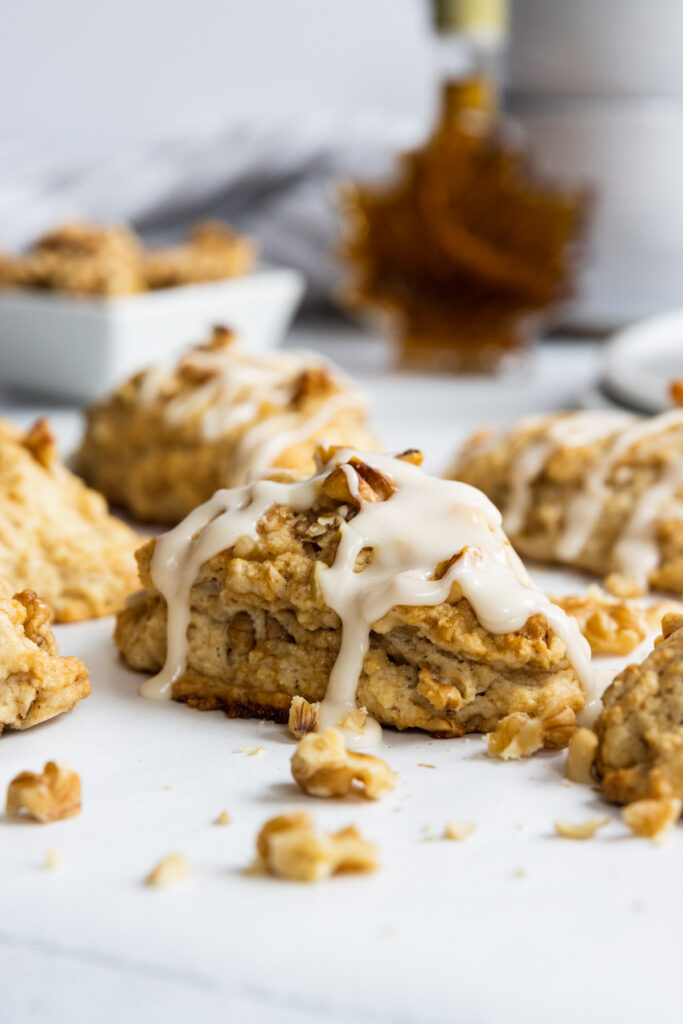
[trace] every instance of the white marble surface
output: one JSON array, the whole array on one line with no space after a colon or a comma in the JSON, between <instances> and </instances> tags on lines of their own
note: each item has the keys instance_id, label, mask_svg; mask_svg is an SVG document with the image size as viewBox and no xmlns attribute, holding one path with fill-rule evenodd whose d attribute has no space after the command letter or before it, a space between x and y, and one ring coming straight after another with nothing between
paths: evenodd
<instances>
[{"instance_id":1,"label":"white marble surface","mask_svg":"<svg viewBox=\"0 0 683 1024\"><path fill-rule=\"evenodd\" d=\"M84 805L81 817L48 826L12 824L0 816L0 954L3 978L1 1024L136 1024L229 1021L239 1024L356 1024L500 1024L617 1020L626 1024L657 1012L673 1020L678 1003L679 936L674 904L680 891L681 836L661 848L628 837L618 815L587 787L562 785L564 755L541 755L526 763L500 764L486 758L481 739L432 742L421 734L386 734L383 754L401 778L396 792L380 803L318 801L301 796L288 778L292 745L282 727L144 701L136 695L140 678L117 663L108 620L58 629L62 650L82 656L92 671L93 695L72 714L23 734L3 736L0 742L0 792L15 773L53 758L70 760L83 777ZM425 446L433 469L444 465L457 439L472 426L573 403L597 375L598 351L580 342L545 345L524 373L502 381L421 378L387 372L387 349L349 329L317 326L296 331L294 343L319 346L362 379L374 399L376 421L390 448ZM342 878L311 888L243 875L259 825L272 814L294 808L307 808L324 827L354 822L381 847L382 869L375 876ZM174 850L187 855L194 877L176 890L153 891L141 881L157 859ZM575 843L554 838L553 819L580 820L605 814L611 822L591 843ZM476 821L478 831L466 842L424 841L424 827L439 833L449 818ZM78 421L73 409L50 410L65 449L77 438ZM25 424L39 409L5 396L0 411ZM65 866L54 873L42 865L47 847L61 850ZM220 829L211 820L226 808L234 823ZM236 750L262 743L265 751L254 758ZM568 582L561 574L543 578L554 589Z\"/></svg>"}]
</instances>

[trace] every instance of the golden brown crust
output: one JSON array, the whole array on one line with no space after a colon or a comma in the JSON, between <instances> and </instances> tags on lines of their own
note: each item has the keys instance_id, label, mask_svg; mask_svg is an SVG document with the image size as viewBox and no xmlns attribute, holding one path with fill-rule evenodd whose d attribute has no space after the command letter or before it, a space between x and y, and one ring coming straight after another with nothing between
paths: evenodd
<instances>
[{"instance_id":1,"label":"golden brown crust","mask_svg":"<svg viewBox=\"0 0 683 1024\"><path fill-rule=\"evenodd\" d=\"M129 528L109 515L103 497L88 488L57 460L48 427L44 420L24 434L5 421L0 421L0 575L6 579L12 591L35 588L52 607L58 621L72 621L109 614L118 609L136 584L134 552L139 540Z\"/></svg>"},{"instance_id":2,"label":"golden brown crust","mask_svg":"<svg viewBox=\"0 0 683 1024\"><path fill-rule=\"evenodd\" d=\"M314 471L314 451L318 439L375 450L378 444L368 425L363 401L344 377L312 355L276 355L265 360L239 349L224 328L217 327L209 341L185 354L171 371L159 377L155 368L129 379L113 395L88 409L86 434L76 458L78 472L113 503L127 509L140 520L176 523L220 488L241 485L248 470L274 468L308 474ZM270 425L282 437L292 438L283 448L252 465L251 440ZM276 381L269 399L258 398L257 385L237 385L240 396L235 399L231 384L263 370ZM237 404L245 410L245 417L233 417L217 431L207 429L207 423L223 422ZM349 402L336 405L337 396ZM221 386L223 375L228 384Z\"/></svg>"},{"instance_id":3,"label":"golden brown crust","mask_svg":"<svg viewBox=\"0 0 683 1024\"><path fill-rule=\"evenodd\" d=\"M0 597L0 734L4 728L16 730L25 729L69 710L91 693L87 669L76 657L58 657L56 642L49 625L50 609L34 592L28 590L11 597L7 596L6 585L2 580L3 593Z\"/></svg>"},{"instance_id":4,"label":"golden brown crust","mask_svg":"<svg viewBox=\"0 0 683 1024\"><path fill-rule=\"evenodd\" d=\"M510 540L522 556L553 562L562 561L558 554L558 543L567 525L567 515L572 499L584 491L587 473L609 449L620 429L616 427L599 439L579 444L562 444L563 420L575 414L564 413L526 421L500 437L475 436L462 450L447 475L478 487L503 511L508 507L519 470L519 460L536 446L543 445L553 429L553 443L541 469L530 483L530 495L520 523L512 525L503 521ZM605 576L620 570L615 557L615 548L642 497L663 479L668 471L683 459L683 437L680 426L663 421L661 431L643 437L619 456L606 477L607 494L596 523L579 552L566 563ZM683 521L672 508L670 513L664 510L655 527L655 538L659 555L658 564L648 573L650 587L683 593ZM635 416L629 426L638 422ZM674 501L683 495L682 489Z\"/></svg>"},{"instance_id":5,"label":"golden brown crust","mask_svg":"<svg viewBox=\"0 0 683 1024\"><path fill-rule=\"evenodd\" d=\"M349 504L335 505L322 493L323 506L296 513L284 506L273 506L260 518L257 541L244 538L203 565L192 589L187 670L174 685L173 698L202 707L221 707L233 715L252 715L287 721L291 699L298 694L311 703L322 699L342 639L340 618L324 603L317 581L317 563L332 564L337 549L340 522L354 514ZM517 712L534 716L570 714L584 707L582 689L559 637L551 632L542 616L535 616L517 633L495 635L485 631L455 583L448 600L434 607L396 607L373 625L357 693L357 704L382 723L402 729L419 728L437 735L457 736L467 732L492 730L504 716ZM151 582L150 564L154 543L150 542L137 553L143 590L118 617L115 640L131 667L151 673L161 668L166 648L166 605ZM460 701L431 700L429 691L419 686L427 671L433 680L459 693Z\"/></svg>"},{"instance_id":6,"label":"golden brown crust","mask_svg":"<svg viewBox=\"0 0 683 1024\"><path fill-rule=\"evenodd\" d=\"M671 616L664 619L662 636L652 652L641 663L628 666L614 681L603 696L603 710L596 725L598 744L595 766L607 798L618 803L629 803L644 799L683 798L683 617Z\"/></svg>"}]
</instances>

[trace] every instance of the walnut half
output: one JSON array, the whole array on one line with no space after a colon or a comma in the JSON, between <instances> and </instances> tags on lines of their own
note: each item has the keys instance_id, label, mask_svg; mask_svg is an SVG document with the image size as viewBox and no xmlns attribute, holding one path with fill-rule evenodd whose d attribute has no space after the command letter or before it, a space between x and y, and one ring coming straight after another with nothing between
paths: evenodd
<instances>
[{"instance_id":1,"label":"walnut half","mask_svg":"<svg viewBox=\"0 0 683 1024\"><path fill-rule=\"evenodd\" d=\"M317 832L310 816L302 812L278 816L266 822L256 839L260 865L274 876L294 881L305 882L321 881L341 872L373 872L379 864L375 845L363 839L354 826L349 826L334 833Z\"/></svg>"},{"instance_id":2,"label":"walnut half","mask_svg":"<svg viewBox=\"0 0 683 1024\"><path fill-rule=\"evenodd\" d=\"M293 777L301 789L309 795L321 797L341 797L355 791L354 783L358 783L364 796L374 801L395 788L397 776L382 759L369 755L352 752L347 749L342 735L337 729L328 729L321 733L312 733L302 738L291 760L291 768Z\"/></svg>"},{"instance_id":3,"label":"walnut half","mask_svg":"<svg viewBox=\"0 0 683 1024\"><path fill-rule=\"evenodd\" d=\"M288 724L290 732L296 739L301 739L306 735L317 730L320 702L309 703L303 696L297 695L292 698L290 706Z\"/></svg>"},{"instance_id":4,"label":"walnut half","mask_svg":"<svg viewBox=\"0 0 683 1024\"><path fill-rule=\"evenodd\" d=\"M67 767L50 761L45 766L42 774L25 771L16 776L8 786L6 802L6 812L9 817L19 818L24 815L42 823L47 823L78 815L81 809L81 784L79 775Z\"/></svg>"}]
</instances>

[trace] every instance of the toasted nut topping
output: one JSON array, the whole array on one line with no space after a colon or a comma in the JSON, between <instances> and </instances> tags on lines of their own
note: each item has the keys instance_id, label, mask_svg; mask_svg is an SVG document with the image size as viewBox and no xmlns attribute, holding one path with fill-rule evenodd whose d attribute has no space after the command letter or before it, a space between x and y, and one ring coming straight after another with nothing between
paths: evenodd
<instances>
[{"instance_id":1,"label":"toasted nut topping","mask_svg":"<svg viewBox=\"0 0 683 1024\"><path fill-rule=\"evenodd\" d=\"M592 768L598 745L598 739L595 733L587 728L579 728L575 732L569 743L566 767L566 778L574 782L591 785L593 781Z\"/></svg>"},{"instance_id":2,"label":"toasted nut topping","mask_svg":"<svg viewBox=\"0 0 683 1024\"><path fill-rule=\"evenodd\" d=\"M567 613L576 619L584 636L588 640L593 654L605 654L624 655L629 653L644 640L650 627L643 607L626 599L620 600L611 598L596 586L592 584L585 595L574 595L552 599Z\"/></svg>"},{"instance_id":3,"label":"toasted nut topping","mask_svg":"<svg viewBox=\"0 0 683 1024\"><path fill-rule=\"evenodd\" d=\"M32 590L25 590L13 596L15 600L23 605L26 611L26 617L23 624L24 632L28 639L36 645L51 654L57 654L58 650L56 641L50 627L53 613L49 605L44 601Z\"/></svg>"},{"instance_id":4,"label":"toasted nut topping","mask_svg":"<svg viewBox=\"0 0 683 1024\"><path fill-rule=\"evenodd\" d=\"M189 383L194 384L203 384L219 375L221 369L216 365L210 365L198 359L190 354L182 359L178 364L177 371L178 376Z\"/></svg>"},{"instance_id":5,"label":"toasted nut topping","mask_svg":"<svg viewBox=\"0 0 683 1024\"><path fill-rule=\"evenodd\" d=\"M462 840L473 834L476 830L476 823L472 822L459 822L452 820L446 824L444 831L444 838L458 841Z\"/></svg>"},{"instance_id":6,"label":"toasted nut topping","mask_svg":"<svg viewBox=\"0 0 683 1024\"><path fill-rule=\"evenodd\" d=\"M304 697L298 695L293 697L290 706L288 725L290 732L295 738L300 739L307 734L317 730L320 702L309 703Z\"/></svg>"},{"instance_id":7,"label":"toasted nut topping","mask_svg":"<svg viewBox=\"0 0 683 1024\"><path fill-rule=\"evenodd\" d=\"M668 638L671 634L683 626L683 615L673 613L669 613L664 616L661 623L662 635L664 639Z\"/></svg>"},{"instance_id":8,"label":"toasted nut topping","mask_svg":"<svg viewBox=\"0 0 683 1024\"><path fill-rule=\"evenodd\" d=\"M81 809L81 785L79 775L67 767L51 761L46 763L42 774L25 771L16 776L8 786L6 801L6 812L9 817L19 817L24 815L42 823L47 823L78 815Z\"/></svg>"},{"instance_id":9,"label":"toasted nut topping","mask_svg":"<svg viewBox=\"0 0 683 1024\"><path fill-rule=\"evenodd\" d=\"M518 759L529 756L543 747L543 724L540 718L531 718L523 712L514 712L501 719L496 728L488 737L488 755L505 760L512 759Z\"/></svg>"},{"instance_id":10,"label":"toasted nut topping","mask_svg":"<svg viewBox=\"0 0 683 1024\"><path fill-rule=\"evenodd\" d=\"M321 797L334 797L347 795L355 789L354 782L359 783L366 798L376 800L396 786L397 777L383 760L368 754L360 754L347 750L342 734L337 729L328 729L321 733L311 733L301 740L291 759L291 768L293 777L301 789L309 795Z\"/></svg>"},{"instance_id":11,"label":"toasted nut topping","mask_svg":"<svg viewBox=\"0 0 683 1024\"><path fill-rule=\"evenodd\" d=\"M175 885L187 879L190 875L190 868L185 856L175 853L167 856L157 863L145 880L146 886L159 887L167 887Z\"/></svg>"},{"instance_id":12,"label":"toasted nut topping","mask_svg":"<svg viewBox=\"0 0 683 1024\"><path fill-rule=\"evenodd\" d=\"M214 823L217 825L224 826L231 824L232 820L230 816L224 809L216 818Z\"/></svg>"},{"instance_id":13,"label":"toasted nut topping","mask_svg":"<svg viewBox=\"0 0 683 1024\"><path fill-rule=\"evenodd\" d=\"M275 876L295 881L312 882L326 879L336 873L349 871L368 872L378 868L377 847L362 838L355 827L351 826L332 834L317 832L310 817L302 813L276 817L265 823L257 839L257 848L263 867Z\"/></svg>"},{"instance_id":14,"label":"toasted nut topping","mask_svg":"<svg viewBox=\"0 0 683 1024\"><path fill-rule=\"evenodd\" d=\"M334 501L358 508L362 501L371 502L385 501L397 490L392 480L373 467L367 465L354 456L348 462L336 467L321 483L321 493ZM351 467L353 473L348 472Z\"/></svg>"},{"instance_id":15,"label":"toasted nut topping","mask_svg":"<svg viewBox=\"0 0 683 1024\"><path fill-rule=\"evenodd\" d=\"M642 597L644 592L642 586L637 581L632 578L624 576L618 573L612 573L607 576L604 581L605 589L612 595L617 598L624 599Z\"/></svg>"},{"instance_id":16,"label":"toasted nut topping","mask_svg":"<svg viewBox=\"0 0 683 1024\"><path fill-rule=\"evenodd\" d=\"M423 697L437 710L456 710L463 702L463 697L459 689L453 685L441 682L433 677L427 668L419 669L416 692Z\"/></svg>"},{"instance_id":17,"label":"toasted nut topping","mask_svg":"<svg viewBox=\"0 0 683 1024\"><path fill-rule=\"evenodd\" d=\"M407 449L396 456L400 460L405 461L419 467L423 464L424 458L422 451L415 449Z\"/></svg>"},{"instance_id":18,"label":"toasted nut topping","mask_svg":"<svg viewBox=\"0 0 683 1024\"><path fill-rule=\"evenodd\" d=\"M320 395L329 391L332 384L332 378L326 367L313 367L304 370L297 379L291 401L292 405L297 405L305 399L314 395Z\"/></svg>"},{"instance_id":19,"label":"toasted nut topping","mask_svg":"<svg viewBox=\"0 0 683 1024\"><path fill-rule=\"evenodd\" d=\"M680 817L682 804L679 798L662 798L660 799L643 799L627 805L622 812L622 817L625 823L637 836L651 838L662 838Z\"/></svg>"},{"instance_id":20,"label":"toasted nut topping","mask_svg":"<svg viewBox=\"0 0 683 1024\"><path fill-rule=\"evenodd\" d=\"M222 325L214 325L211 337L208 342L197 347L207 350L218 350L226 348L234 343L236 339L236 333L231 329Z\"/></svg>"},{"instance_id":21,"label":"toasted nut topping","mask_svg":"<svg viewBox=\"0 0 683 1024\"><path fill-rule=\"evenodd\" d=\"M594 819L589 819L581 823L572 823L558 819L554 823L555 830L558 836L569 839L578 840L585 840L593 838L597 831L609 823L609 818Z\"/></svg>"},{"instance_id":22,"label":"toasted nut topping","mask_svg":"<svg viewBox=\"0 0 683 1024\"><path fill-rule=\"evenodd\" d=\"M56 441L50 427L49 421L45 418L39 418L23 436L22 444L30 452L33 457L43 468L48 469L55 461L57 457Z\"/></svg>"}]
</instances>

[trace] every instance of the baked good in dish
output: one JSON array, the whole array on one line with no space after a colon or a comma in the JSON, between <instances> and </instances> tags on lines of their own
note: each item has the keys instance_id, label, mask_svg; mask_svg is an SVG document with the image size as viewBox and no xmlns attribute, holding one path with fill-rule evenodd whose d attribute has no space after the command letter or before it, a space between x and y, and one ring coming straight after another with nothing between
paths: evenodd
<instances>
[{"instance_id":1,"label":"baked good in dish","mask_svg":"<svg viewBox=\"0 0 683 1024\"><path fill-rule=\"evenodd\" d=\"M17 256L4 255L0 261L0 284L26 288L53 290L85 294L113 296L132 294L144 290L145 286L141 263L142 253L139 241L131 230L124 226L117 225L103 226L73 221L42 236L26 254Z\"/></svg>"},{"instance_id":2,"label":"baked good in dish","mask_svg":"<svg viewBox=\"0 0 683 1024\"><path fill-rule=\"evenodd\" d=\"M342 725L354 741L378 735L377 723L447 735L490 730L512 712L548 718L581 710L592 679L589 650L575 622L534 587L502 531L499 514L483 494L468 486L424 475L413 452L398 458L334 448L321 453L315 475L299 481L262 480L236 489L219 491L173 530L138 551L142 589L118 616L115 640L129 666L158 676L142 685L143 696L173 698L203 709L222 708L233 716L259 716L286 722L293 696L320 702L318 728Z\"/></svg>"},{"instance_id":3,"label":"baked good in dish","mask_svg":"<svg viewBox=\"0 0 683 1024\"><path fill-rule=\"evenodd\" d=\"M250 272L256 263L256 248L253 242L218 221L201 221L190 230L187 242L174 247L157 249L146 248L133 230L125 225L104 225L75 221L63 225L42 236L25 253L16 255L0 253L0 286L58 291L84 295L123 296L174 286L231 278Z\"/></svg>"},{"instance_id":4,"label":"baked good in dish","mask_svg":"<svg viewBox=\"0 0 683 1024\"><path fill-rule=\"evenodd\" d=\"M89 489L58 460L54 441L46 421L41 419L25 434L6 421L0 421L0 576L7 580L12 591L36 588L52 608L58 621L80 620L108 614L118 609L136 585L134 551L139 541L131 529L110 515L103 497Z\"/></svg>"},{"instance_id":5,"label":"baked good in dish","mask_svg":"<svg viewBox=\"0 0 683 1024\"><path fill-rule=\"evenodd\" d=\"M0 734L4 728L17 730L25 729L69 710L90 693L88 671L80 660L74 657L59 657L57 645L50 627L51 612L47 604L32 591L26 590L12 597L10 588L3 579L0 583Z\"/></svg>"},{"instance_id":6,"label":"baked good in dish","mask_svg":"<svg viewBox=\"0 0 683 1024\"><path fill-rule=\"evenodd\" d=\"M231 278L245 274L252 270L256 261L256 247L250 239L235 232L219 221L201 221L192 228L185 243L174 247L146 251L143 260L143 272L146 288L153 289Z\"/></svg>"},{"instance_id":7,"label":"baked good in dish","mask_svg":"<svg viewBox=\"0 0 683 1024\"><path fill-rule=\"evenodd\" d=\"M603 710L596 724L598 744L595 766L607 798L618 803L628 803L643 799L683 798L683 616L672 614L663 617L662 636L652 652L639 664L630 665L616 678L603 695Z\"/></svg>"},{"instance_id":8,"label":"baked good in dish","mask_svg":"<svg viewBox=\"0 0 683 1024\"><path fill-rule=\"evenodd\" d=\"M558 562L604 575L613 574L634 582L639 588L651 587L683 592L683 410L674 410L646 420L622 412L576 412L528 419L506 434L474 437L465 447L448 475L481 488L502 512L504 525L512 543L523 556Z\"/></svg>"},{"instance_id":9,"label":"baked good in dish","mask_svg":"<svg viewBox=\"0 0 683 1024\"><path fill-rule=\"evenodd\" d=\"M243 350L229 330L218 327L206 344L196 347L171 367L153 367L127 381L113 395L88 409L86 433L75 463L80 474L110 500L142 519L174 524L221 487L238 486L256 473L271 467L310 473L314 465L313 453L317 439L374 448L377 443L366 422L366 398L343 373L313 353L281 351L263 354Z\"/></svg>"}]
</instances>

